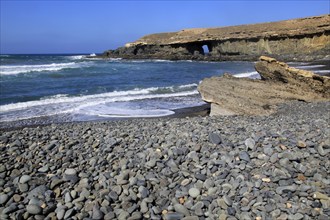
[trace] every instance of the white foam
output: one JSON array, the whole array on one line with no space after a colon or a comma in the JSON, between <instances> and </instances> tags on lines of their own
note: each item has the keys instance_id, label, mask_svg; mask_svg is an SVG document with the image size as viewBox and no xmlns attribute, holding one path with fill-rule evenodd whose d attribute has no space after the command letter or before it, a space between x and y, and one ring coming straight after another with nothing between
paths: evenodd
<instances>
[{"instance_id":1,"label":"white foam","mask_svg":"<svg viewBox=\"0 0 330 220\"><path fill-rule=\"evenodd\" d=\"M180 84L179 88L188 88L195 87L199 86L195 83L191 83L193 84L181 85Z\"/></svg>"},{"instance_id":2,"label":"white foam","mask_svg":"<svg viewBox=\"0 0 330 220\"><path fill-rule=\"evenodd\" d=\"M175 62L170 60L154 59L156 60L149 60L152 62L167 62L165 63L170 62Z\"/></svg>"},{"instance_id":3,"label":"white foam","mask_svg":"<svg viewBox=\"0 0 330 220\"><path fill-rule=\"evenodd\" d=\"M305 65L309 65L310 63L296 62L287 62L288 65L293 65L298 66Z\"/></svg>"},{"instance_id":4,"label":"white foam","mask_svg":"<svg viewBox=\"0 0 330 220\"><path fill-rule=\"evenodd\" d=\"M244 77L251 78L256 78L260 77L259 73L256 71L252 71L254 72L249 72L236 74L233 76L240 78Z\"/></svg>"},{"instance_id":5,"label":"white foam","mask_svg":"<svg viewBox=\"0 0 330 220\"><path fill-rule=\"evenodd\" d=\"M14 65L0 66L0 74L3 75L14 75L22 73L40 72L49 71L58 71L63 69L72 68L80 68L83 66L88 66L92 63L88 62L81 62L77 63L73 62L68 62L70 63L54 63L50 64L34 65Z\"/></svg>"},{"instance_id":6,"label":"white foam","mask_svg":"<svg viewBox=\"0 0 330 220\"><path fill-rule=\"evenodd\" d=\"M136 89L125 91L117 91L111 92L92 95L77 96L71 97L65 94L61 94L49 97L34 101L23 102L11 104L4 105L0 106L0 113L9 111L26 109L27 108L46 105L57 104L65 104L72 103L76 104L81 107L99 104L109 102L123 102L137 100L157 98L163 98L181 96L186 96L198 94L197 88L191 88L194 90L185 91L181 91L175 92L175 87L152 87L150 88L140 89ZM159 94L155 93L157 90L168 89L174 92L172 93L167 93ZM189 84L187 85L183 85L180 87L186 88L190 88L189 86L196 84Z\"/></svg>"},{"instance_id":7,"label":"white foam","mask_svg":"<svg viewBox=\"0 0 330 220\"><path fill-rule=\"evenodd\" d=\"M311 69L325 67L325 65L301 65L303 66L298 66L298 68L305 69Z\"/></svg>"},{"instance_id":8,"label":"white foam","mask_svg":"<svg viewBox=\"0 0 330 220\"><path fill-rule=\"evenodd\" d=\"M91 110L84 113L87 114L91 116L96 116L108 118L126 118L147 117L157 117L170 115L174 114L174 111L162 109L152 109L148 110L142 109L127 109L112 107L114 108L103 108L95 110Z\"/></svg>"},{"instance_id":9,"label":"white foam","mask_svg":"<svg viewBox=\"0 0 330 220\"><path fill-rule=\"evenodd\" d=\"M330 73L330 70L313 70L314 73L319 73L323 74Z\"/></svg>"},{"instance_id":10,"label":"white foam","mask_svg":"<svg viewBox=\"0 0 330 220\"><path fill-rule=\"evenodd\" d=\"M68 58L72 60L80 60L86 58L86 55L75 55L73 56L69 56Z\"/></svg>"},{"instance_id":11,"label":"white foam","mask_svg":"<svg viewBox=\"0 0 330 220\"><path fill-rule=\"evenodd\" d=\"M116 111L112 112L113 109L106 107L107 106L117 105L119 103L130 103L130 101L145 100L157 99L159 98L182 97L199 94L197 90L179 92L164 94L153 94L149 92L156 88L149 88L151 89L136 90L106 93L94 95L89 95L77 97L70 97L66 95L59 95L39 100L5 105L0 106L1 121L9 121L33 118L43 116L47 116L63 114L78 115L88 115L96 117L153 117L171 114L170 110L166 109L163 111L157 111L154 109L150 109L147 107L139 112L133 112L138 108L132 107L130 112L122 113L128 109L121 108L120 111ZM104 110L101 112L96 112L102 109Z\"/></svg>"},{"instance_id":12,"label":"white foam","mask_svg":"<svg viewBox=\"0 0 330 220\"><path fill-rule=\"evenodd\" d=\"M122 60L122 58L109 58L110 61L118 61Z\"/></svg>"}]
</instances>

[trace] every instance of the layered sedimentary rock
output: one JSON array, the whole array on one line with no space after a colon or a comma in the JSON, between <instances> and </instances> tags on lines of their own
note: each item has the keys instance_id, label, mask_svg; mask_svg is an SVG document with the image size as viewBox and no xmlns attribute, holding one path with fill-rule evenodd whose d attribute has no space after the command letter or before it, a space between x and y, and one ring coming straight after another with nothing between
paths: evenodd
<instances>
[{"instance_id":1,"label":"layered sedimentary rock","mask_svg":"<svg viewBox=\"0 0 330 220\"><path fill-rule=\"evenodd\" d=\"M198 88L204 101L211 103L211 115L230 115L234 114L253 115L266 115L276 112L276 105L290 100L297 100L309 102L330 100L330 78L325 76L320 76L311 72L290 67L284 63L268 57L260 57L260 61L254 66L261 76L261 80L245 78L237 78L227 74L221 77L215 77L204 79Z\"/></svg>"},{"instance_id":2,"label":"layered sedimentary rock","mask_svg":"<svg viewBox=\"0 0 330 220\"><path fill-rule=\"evenodd\" d=\"M176 32L153 34L145 36L116 50L111 50L105 51L103 55L107 57L116 57L137 59L146 58L179 60L179 59L214 60L218 61L225 60L255 60L262 55L267 55L284 60L310 60L321 59L330 54L330 15L319 16L275 22L225 27L215 28L210 28L188 29Z\"/></svg>"}]
</instances>

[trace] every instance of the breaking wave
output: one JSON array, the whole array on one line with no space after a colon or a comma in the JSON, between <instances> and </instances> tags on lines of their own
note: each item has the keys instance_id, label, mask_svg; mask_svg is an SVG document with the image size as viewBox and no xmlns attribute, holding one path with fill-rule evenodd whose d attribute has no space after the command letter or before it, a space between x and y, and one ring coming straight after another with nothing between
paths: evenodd
<instances>
[{"instance_id":1,"label":"breaking wave","mask_svg":"<svg viewBox=\"0 0 330 220\"><path fill-rule=\"evenodd\" d=\"M68 63L54 63L50 64L34 65L12 65L0 66L0 74L3 75L14 75L24 73L51 71L58 71L64 69L77 68L86 67L92 64L89 62L77 62L79 63L74 62L70 62Z\"/></svg>"},{"instance_id":2,"label":"breaking wave","mask_svg":"<svg viewBox=\"0 0 330 220\"><path fill-rule=\"evenodd\" d=\"M169 87L154 87L142 89L136 89L125 91L116 91L105 93L91 95L75 96L71 96L64 94L60 94L48 97L45 97L39 100L3 105L0 107L1 121L12 121L14 116L16 120L43 116L47 116L59 114L75 114L96 115L102 117L129 117L137 117L141 116L146 117L146 116L151 117L172 114L172 111L165 109L152 109L142 113L146 110L139 110L135 108L131 109L128 108L126 113L123 112L123 108L117 109L114 107L115 103L128 103L133 101L167 98L172 98L189 96L198 94L197 88L197 84L189 84L185 85ZM101 113L99 109L105 109Z\"/></svg>"},{"instance_id":3,"label":"breaking wave","mask_svg":"<svg viewBox=\"0 0 330 220\"><path fill-rule=\"evenodd\" d=\"M259 78L260 76L258 72L256 71L252 71L254 72L249 72L236 74L233 76L240 78L246 77L249 78Z\"/></svg>"}]
</instances>

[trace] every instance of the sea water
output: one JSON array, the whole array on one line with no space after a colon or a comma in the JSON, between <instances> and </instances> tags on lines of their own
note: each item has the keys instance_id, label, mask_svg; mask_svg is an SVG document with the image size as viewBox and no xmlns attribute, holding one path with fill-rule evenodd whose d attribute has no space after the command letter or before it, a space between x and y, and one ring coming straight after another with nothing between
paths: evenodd
<instances>
[{"instance_id":1,"label":"sea water","mask_svg":"<svg viewBox=\"0 0 330 220\"><path fill-rule=\"evenodd\" d=\"M173 114L175 109L197 106L204 104L197 90L197 86L205 77L220 76L227 72L239 77L258 77L258 73L254 69L254 62L211 62L185 61L147 60L97 59L91 59L84 55L65 55L0 55L0 90L1 94L0 107L0 121L5 122L46 116L58 116L67 115L73 121L83 121L125 117L159 117ZM300 65L311 69L319 68L312 65Z\"/></svg>"}]
</instances>

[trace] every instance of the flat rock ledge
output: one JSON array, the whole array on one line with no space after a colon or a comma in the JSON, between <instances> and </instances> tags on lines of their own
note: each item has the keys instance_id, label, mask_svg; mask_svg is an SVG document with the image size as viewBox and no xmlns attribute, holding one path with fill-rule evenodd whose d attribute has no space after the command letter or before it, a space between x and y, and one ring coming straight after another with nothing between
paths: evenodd
<instances>
[{"instance_id":1,"label":"flat rock ledge","mask_svg":"<svg viewBox=\"0 0 330 220\"><path fill-rule=\"evenodd\" d=\"M325 76L321 76L309 71L289 67L286 63L280 62L273 58L261 56L255 66L256 71L260 74L261 79L238 78L226 73L220 77L213 77L204 79L198 88L203 100L211 104L211 110L210 115L268 115L276 112L276 106L281 103L294 100L309 102L322 101L326 101L330 100L330 78Z\"/></svg>"}]
</instances>

